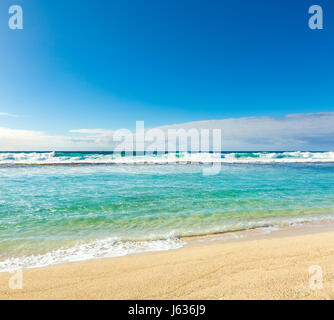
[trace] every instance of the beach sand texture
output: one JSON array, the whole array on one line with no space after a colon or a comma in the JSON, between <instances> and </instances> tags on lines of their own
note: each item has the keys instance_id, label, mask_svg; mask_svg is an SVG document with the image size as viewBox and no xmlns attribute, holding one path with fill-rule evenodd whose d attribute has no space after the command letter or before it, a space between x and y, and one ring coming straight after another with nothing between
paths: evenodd
<instances>
[{"instance_id":1,"label":"beach sand texture","mask_svg":"<svg viewBox=\"0 0 334 320\"><path fill-rule=\"evenodd\" d=\"M334 232L312 234L284 237L269 238L226 243L212 242L169 251L131 255L122 257L64 264L49 267L23 270L23 289L18 290L9 289L8 280L14 274L4 273L0 274L0 299L7 299L330 299L334 298ZM323 289L311 290L309 284L310 278L309 267L315 265L321 266L323 274Z\"/></svg>"}]
</instances>

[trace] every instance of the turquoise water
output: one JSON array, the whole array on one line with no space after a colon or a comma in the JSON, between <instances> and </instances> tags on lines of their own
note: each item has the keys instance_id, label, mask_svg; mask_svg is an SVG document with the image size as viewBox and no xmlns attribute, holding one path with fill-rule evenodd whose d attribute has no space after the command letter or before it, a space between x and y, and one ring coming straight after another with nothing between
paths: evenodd
<instances>
[{"instance_id":1,"label":"turquoise water","mask_svg":"<svg viewBox=\"0 0 334 320\"><path fill-rule=\"evenodd\" d=\"M329 161L309 163L222 163L220 173L209 176L203 175L203 164L186 164L137 165L121 164L89 165L23 165L3 164L0 168L0 272L20 267L31 267L63 262L110 256L117 256L135 252L177 248L183 245L183 240L179 237L249 229L259 227L286 225L308 221L330 220L334 218L334 163ZM250 158L258 159L261 154Z\"/></svg>"}]
</instances>

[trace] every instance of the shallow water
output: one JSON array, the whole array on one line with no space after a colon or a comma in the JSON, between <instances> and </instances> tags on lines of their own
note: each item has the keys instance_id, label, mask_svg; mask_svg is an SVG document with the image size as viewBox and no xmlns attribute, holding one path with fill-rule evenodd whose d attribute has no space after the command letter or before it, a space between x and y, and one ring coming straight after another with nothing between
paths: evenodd
<instances>
[{"instance_id":1,"label":"shallow water","mask_svg":"<svg viewBox=\"0 0 334 320\"><path fill-rule=\"evenodd\" d=\"M6 271L20 267L32 267L99 257L108 257L143 251L166 250L181 247L184 241L179 237L240 230L259 227L272 226L334 219L334 163L329 162L301 163L295 162L289 163L222 163L220 172L216 175L204 176L202 164L123 165L119 164L93 165L62 165L58 166L0 165L0 271ZM102 154L90 154L90 157L100 158ZM88 157L76 154L69 157ZM259 158L244 156L246 160ZM107 154L102 156L115 157ZM46 153L39 156L44 158Z\"/></svg>"}]
</instances>

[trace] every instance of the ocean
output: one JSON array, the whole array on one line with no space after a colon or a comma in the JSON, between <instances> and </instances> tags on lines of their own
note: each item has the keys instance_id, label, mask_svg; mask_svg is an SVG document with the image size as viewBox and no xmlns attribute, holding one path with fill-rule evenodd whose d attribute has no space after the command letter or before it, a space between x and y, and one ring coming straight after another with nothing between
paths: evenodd
<instances>
[{"instance_id":1,"label":"ocean","mask_svg":"<svg viewBox=\"0 0 334 320\"><path fill-rule=\"evenodd\" d=\"M96 258L120 256L139 252L176 249L183 246L188 236L204 235L262 228L280 227L309 222L330 221L334 219L334 152L233 152L211 153L179 153L140 155L132 156L108 152L0 152L0 272ZM203 175L203 167L209 167L214 163L220 163L220 171L213 175Z\"/></svg>"}]
</instances>

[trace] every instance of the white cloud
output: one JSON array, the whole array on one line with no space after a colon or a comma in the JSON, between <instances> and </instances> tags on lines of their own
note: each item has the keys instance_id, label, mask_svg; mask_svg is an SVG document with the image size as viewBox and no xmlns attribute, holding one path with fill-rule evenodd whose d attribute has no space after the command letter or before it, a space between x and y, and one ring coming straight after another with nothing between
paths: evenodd
<instances>
[{"instance_id":1,"label":"white cloud","mask_svg":"<svg viewBox=\"0 0 334 320\"><path fill-rule=\"evenodd\" d=\"M0 116L11 117L16 117L14 118L22 117L22 115L7 113L9 112L0 112Z\"/></svg>"},{"instance_id":2,"label":"white cloud","mask_svg":"<svg viewBox=\"0 0 334 320\"><path fill-rule=\"evenodd\" d=\"M19 130L0 127L0 151L28 151L35 150L33 151L74 150L85 150L87 147L87 150L96 148L104 146L98 146L96 139L92 139L89 137L84 137L80 138L68 136L54 136L48 135L42 132L29 130Z\"/></svg>"},{"instance_id":3,"label":"white cloud","mask_svg":"<svg viewBox=\"0 0 334 320\"><path fill-rule=\"evenodd\" d=\"M89 134L94 135L102 135L113 134L114 131L113 130L99 129L73 129L68 131L71 133Z\"/></svg>"},{"instance_id":4,"label":"white cloud","mask_svg":"<svg viewBox=\"0 0 334 320\"><path fill-rule=\"evenodd\" d=\"M165 131L169 129L177 129L181 128L188 130L192 128L203 129L221 129L223 136L223 150L327 150L334 150L334 113L322 113L287 115L281 118L263 117L229 118L231 119L192 122L168 126L158 127ZM113 130L105 129L74 129L69 131L70 135L58 136L52 136L42 132L26 130L18 130L0 127L0 150L88 150L111 150L116 144L113 140Z\"/></svg>"},{"instance_id":5,"label":"white cloud","mask_svg":"<svg viewBox=\"0 0 334 320\"><path fill-rule=\"evenodd\" d=\"M287 115L282 118L262 117L255 117L235 118L220 120L214 120L194 122L170 126L162 127L166 129L173 128L182 128L186 129L193 128L203 129L214 128L221 128L223 137L223 150L321 150L334 149L334 113L314 113L312 114L305 114Z\"/></svg>"}]
</instances>

